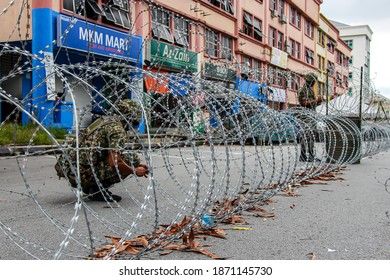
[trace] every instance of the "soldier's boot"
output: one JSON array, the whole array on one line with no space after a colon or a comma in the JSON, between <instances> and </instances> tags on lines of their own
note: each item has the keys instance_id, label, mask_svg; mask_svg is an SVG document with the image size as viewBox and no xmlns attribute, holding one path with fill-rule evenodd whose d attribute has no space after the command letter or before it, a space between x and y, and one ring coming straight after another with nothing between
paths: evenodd
<instances>
[{"instance_id":1,"label":"soldier's boot","mask_svg":"<svg viewBox=\"0 0 390 280\"><path fill-rule=\"evenodd\" d=\"M122 197L118 195L113 194L107 189L109 188L103 188L101 191L100 189L97 185L96 187L91 188L90 194L88 198L92 201L96 201L113 202L117 202L121 201Z\"/></svg>"}]
</instances>

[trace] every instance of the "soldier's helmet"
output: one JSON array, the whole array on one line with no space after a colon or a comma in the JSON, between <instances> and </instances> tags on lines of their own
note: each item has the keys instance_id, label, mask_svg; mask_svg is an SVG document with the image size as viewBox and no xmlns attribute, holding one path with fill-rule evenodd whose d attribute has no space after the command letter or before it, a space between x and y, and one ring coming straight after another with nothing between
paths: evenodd
<instances>
[{"instance_id":1,"label":"soldier's helmet","mask_svg":"<svg viewBox=\"0 0 390 280\"><path fill-rule=\"evenodd\" d=\"M317 74L313 72L311 72L305 75L305 81L308 83L312 83L317 81L318 79Z\"/></svg>"},{"instance_id":2,"label":"soldier's helmet","mask_svg":"<svg viewBox=\"0 0 390 280\"><path fill-rule=\"evenodd\" d=\"M117 108L121 114L127 118L138 119L142 118L141 117L141 112L139 104L133 100L129 99L124 99L119 102L118 101Z\"/></svg>"}]
</instances>

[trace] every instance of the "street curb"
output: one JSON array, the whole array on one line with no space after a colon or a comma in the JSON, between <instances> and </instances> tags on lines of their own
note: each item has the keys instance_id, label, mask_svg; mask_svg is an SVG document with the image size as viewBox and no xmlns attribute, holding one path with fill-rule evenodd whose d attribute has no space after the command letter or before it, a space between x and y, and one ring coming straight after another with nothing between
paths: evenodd
<instances>
[{"instance_id":1,"label":"street curb","mask_svg":"<svg viewBox=\"0 0 390 280\"><path fill-rule=\"evenodd\" d=\"M46 153L49 154L55 153L58 151L57 146L45 145L41 145L43 146L0 146L0 157L6 157L18 155L31 154L37 153L38 154Z\"/></svg>"}]
</instances>

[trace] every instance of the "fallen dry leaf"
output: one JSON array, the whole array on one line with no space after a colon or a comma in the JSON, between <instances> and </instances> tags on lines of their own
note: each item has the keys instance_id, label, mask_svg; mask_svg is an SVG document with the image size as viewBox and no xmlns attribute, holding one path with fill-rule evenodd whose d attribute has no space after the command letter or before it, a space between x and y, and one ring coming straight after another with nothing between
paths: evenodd
<instances>
[{"instance_id":1,"label":"fallen dry leaf","mask_svg":"<svg viewBox=\"0 0 390 280\"><path fill-rule=\"evenodd\" d=\"M238 215L233 214L232 216L228 218L221 221L222 223L237 224L245 224L247 223L243 217Z\"/></svg>"},{"instance_id":2,"label":"fallen dry leaf","mask_svg":"<svg viewBox=\"0 0 390 280\"><path fill-rule=\"evenodd\" d=\"M191 229L188 240L188 244L190 248L193 248L197 247L195 245L194 238L195 240L195 235L193 230Z\"/></svg>"},{"instance_id":3,"label":"fallen dry leaf","mask_svg":"<svg viewBox=\"0 0 390 280\"><path fill-rule=\"evenodd\" d=\"M318 185L327 185L329 184L325 182L317 181L305 180L301 182L305 185L315 185L313 184Z\"/></svg>"},{"instance_id":4,"label":"fallen dry leaf","mask_svg":"<svg viewBox=\"0 0 390 280\"><path fill-rule=\"evenodd\" d=\"M230 229L235 230L252 230L252 228L246 227L233 227Z\"/></svg>"},{"instance_id":5,"label":"fallen dry leaf","mask_svg":"<svg viewBox=\"0 0 390 280\"><path fill-rule=\"evenodd\" d=\"M163 256L163 255L167 255L172 253L174 251L165 251L158 253Z\"/></svg>"},{"instance_id":6,"label":"fallen dry leaf","mask_svg":"<svg viewBox=\"0 0 390 280\"><path fill-rule=\"evenodd\" d=\"M211 257L213 259L221 259L221 258L214 254L210 252L203 248L202 249L194 250L194 251L207 256Z\"/></svg>"},{"instance_id":7,"label":"fallen dry leaf","mask_svg":"<svg viewBox=\"0 0 390 280\"><path fill-rule=\"evenodd\" d=\"M309 253L307 254L311 259L312 260L316 260L317 259L315 254L313 253Z\"/></svg>"},{"instance_id":8,"label":"fallen dry leaf","mask_svg":"<svg viewBox=\"0 0 390 280\"><path fill-rule=\"evenodd\" d=\"M140 250L133 247L127 247L125 251L124 249L124 253L132 255L133 254L137 254L141 251Z\"/></svg>"},{"instance_id":9,"label":"fallen dry leaf","mask_svg":"<svg viewBox=\"0 0 390 280\"><path fill-rule=\"evenodd\" d=\"M207 235L224 239L226 238L226 234L224 230L223 229L213 228L211 229L203 229L198 231L198 235L199 234Z\"/></svg>"},{"instance_id":10,"label":"fallen dry leaf","mask_svg":"<svg viewBox=\"0 0 390 280\"><path fill-rule=\"evenodd\" d=\"M185 247L182 245L180 245L172 243L173 244L169 244L163 247L163 250L174 250L179 251L177 250L181 250Z\"/></svg>"}]
</instances>

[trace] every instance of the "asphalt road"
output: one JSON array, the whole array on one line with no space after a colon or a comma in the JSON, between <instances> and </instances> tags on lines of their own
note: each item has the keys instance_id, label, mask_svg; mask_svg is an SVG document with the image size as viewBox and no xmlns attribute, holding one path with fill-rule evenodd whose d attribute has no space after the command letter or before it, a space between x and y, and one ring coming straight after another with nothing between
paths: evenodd
<instances>
[{"instance_id":1,"label":"asphalt road","mask_svg":"<svg viewBox=\"0 0 390 280\"><path fill-rule=\"evenodd\" d=\"M208 239L204 244L212 244L206 249L223 258L242 260L390 260L390 193L386 192L385 183L390 177L390 152L385 152L362 160L360 164L349 165L339 176L345 180L326 181L326 184L301 186L295 190L296 196L275 195L273 202L263 207L266 211L274 213L275 218L264 218L254 217L254 213L249 212L243 213L242 217L246 220L247 224L243 226L222 224L218 227L226 229L227 239ZM208 259L202 255L191 253L176 252L163 257L154 256L160 259ZM235 227L250 228L250 230L231 230Z\"/></svg>"},{"instance_id":2,"label":"asphalt road","mask_svg":"<svg viewBox=\"0 0 390 280\"><path fill-rule=\"evenodd\" d=\"M241 215L248 224L238 225L218 224L217 227L225 229L226 239L210 237L199 242L210 245L207 250L222 258L242 260L307 260L311 259L328 260L390 260L390 220L386 213L390 210L390 194L385 191L385 182L390 176L388 165L390 158L390 152L384 152L364 159L359 164L347 166L340 176L345 180L328 181L326 185L313 185L301 186L295 190L295 196L276 195L264 209L275 214L273 218L254 217L254 213L246 212ZM102 244L108 240L103 235L124 235L130 227L135 226L134 234L140 234L150 230L155 219L155 210L152 206L142 212L142 218L138 214L141 206L153 202L147 190L137 187L143 185L147 185L147 181L139 181L134 189L134 179L130 180L133 186L130 193L125 193L128 189L118 189L119 194L124 194L125 198L118 207L108 208L104 203L88 202L87 216L79 209L75 209L75 196L71 193L64 180L58 180L52 170L54 158L50 155L31 158L17 166L15 160L2 160L0 167L2 181L0 185L0 259L16 260L29 259L53 259L69 229L74 230L69 244L63 252L62 259L80 259L90 254L87 224L93 229L94 244ZM189 198L192 193L180 197L177 189L159 191L160 200L171 203L159 204L162 221L192 205L190 200L186 206L182 198ZM198 260L208 260L207 256L190 252L175 252L165 255L154 253L146 255L142 259L167 260L181 259ZM188 176L184 169L176 174L179 181ZM27 187L20 173L19 168L26 171ZM164 174L160 174L159 183L164 181ZM28 197L30 190L34 195L34 199ZM145 197L150 200L146 204ZM89 223L84 222L86 216ZM165 218L164 213L170 213ZM180 172L184 174L181 179ZM77 218L77 223L72 224Z\"/></svg>"}]
</instances>

